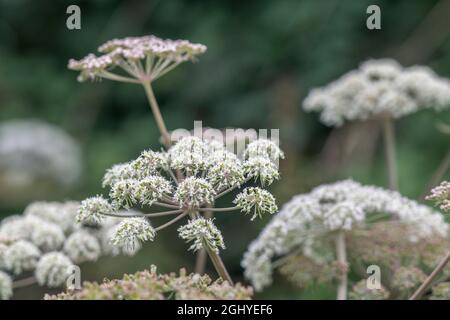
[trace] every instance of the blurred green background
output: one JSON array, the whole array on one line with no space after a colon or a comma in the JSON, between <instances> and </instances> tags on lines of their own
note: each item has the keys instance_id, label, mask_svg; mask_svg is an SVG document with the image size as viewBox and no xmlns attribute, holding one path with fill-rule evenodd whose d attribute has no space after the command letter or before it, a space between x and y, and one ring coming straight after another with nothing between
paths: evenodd
<instances>
[{"instance_id":1,"label":"blurred green background","mask_svg":"<svg viewBox=\"0 0 450 320\"><path fill-rule=\"evenodd\" d=\"M0 217L22 212L27 203L38 199L51 200L81 199L101 192L101 179L105 170L113 164L134 159L144 148L159 148L159 135L141 87L111 82L77 83L76 73L66 69L69 58L81 58L111 38L154 34L162 38L185 39L207 45L209 51L194 64L184 64L154 84L154 89L169 129L182 128L192 129L194 120L202 120L205 127L280 128L281 145L286 152L286 160L281 163L282 180L271 187L281 205L296 194L308 191L318 184L352 176L359 181L384 186L386 182L381 141L377 123L354 124L335 130L320 125L317 114L305 114L301 108L302 100L311 88L328 83L368 58L392 57L404 65L427 64L441 76L450 77L450 1L281 0L239 1L132 1L98 0L94 1L0 0L0 123L17 119L39 119L62 127L82 145L84 174L77 185L67 190L35 196L22 195L20 201L2 199L0 206ZM437 130L437 123L450 123L450 112L433 113L425 111L397 121L398 153L401 191L407 196L418 197L449 148L449 137ZM161 272L177 271L182 265L192 272L195 257L177 236L175 227L160 234L156 242L148 244L135 258L110 258L83 265L83 280L98 280L120 276L156 264ZM240 261L244 251L270 218L250 223L247 216L216 217L227 244L222 256L234 279L244 281ZM334 288L316 287L301 291L277 276L276 284L256 296L260 298L334 298ZM382 29L370 31L366 27L366 7L378 3L382 12ZM71 4L80 5L82 29L70 31L66 27L66 7ZM35 287L18 291L18 297L38 297L44 291ZM208 272L215 274L210 265Z\"/></svg>"}]
</instances>

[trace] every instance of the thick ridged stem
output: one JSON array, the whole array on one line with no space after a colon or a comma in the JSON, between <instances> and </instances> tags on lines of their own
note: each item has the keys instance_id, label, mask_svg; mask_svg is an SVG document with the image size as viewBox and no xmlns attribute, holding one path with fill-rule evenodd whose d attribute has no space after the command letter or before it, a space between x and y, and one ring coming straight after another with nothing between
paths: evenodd
<instances>
[{"instance_id":1,"label":"thick ridged stem","mask_svg":"<svg viewBox=\"0 0 450 320\"><path fill-rule=\"evenodd\" d=\"M398 190L398 176L396 158L396 154L394 122L391 117L387 117L382 120L384 141L385 155L388 175L389 185L390 190Z\"/></svg>"}]
</instances>

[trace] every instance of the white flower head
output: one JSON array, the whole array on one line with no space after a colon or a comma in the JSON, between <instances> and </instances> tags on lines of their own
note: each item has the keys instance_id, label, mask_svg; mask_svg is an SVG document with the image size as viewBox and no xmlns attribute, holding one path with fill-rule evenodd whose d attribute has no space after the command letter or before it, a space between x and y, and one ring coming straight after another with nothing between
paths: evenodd
<instances>
[{"instance_id":1,"label":"white flower head","mask_svg":"<svg viewBox=\"0 0 450 320\"><path fill-rule=\"evenodd\" d=\"M11 277L7 274L4 272L0 271L0 300L7 300L11 298L13 294L12 281Z\"/></svg>"},{"instance_id":2,"label":"white flower head","mask_svg":"<svg viewBox=\"0 0 450 320\"><path fill-rule=\"evenodd\" d=\"M305 111L312 111L321 112L321 121L325 124L331 126L341 126L345 121L366 120L371 118L386 117L399 118L416 112L422 109L433 107L437 110L450 107L450 81L439 77L429 68L416 66L404 68L393 60L387 59L370 60L361 64L360 68L349 72L323 88L313 89L305 100L303 106Z\"/></svg>"},{"instance_id":3,"label":"white flower head","mask_svg":"<svg viewBox=\"0 0 450 320\"><path fill-rule=\"evenodd\" d=\"M250 157L247 161L244 162L244 171L249 178L254 178L256 182L258 178L261 182L262 186L266 186L272 184L274 180L278 180L280 177L280 175L277 167L269 158L258 156L254 157Z\"/></svg>"},{"instance_id":4,"label":"white flower head","mask_svg":"<svg viewBox=\"0 0 450 320\"><path fill-rule=\"evenodd\" d=\"M221 190L233 187L239 187L245 181L244 172L242 165L238 159L229 159L224 160L220 160L211 165L206 176L206 180L213 186L215 190Z\"/></svg>"},{"instance_id":5,"label":"white flower head","mask_svg":"<svg viewBox=\"0 0 450 320\"><path fill-rule=\"evenodd\" d=\"M193 60L199 55L206 51L206 46L192 43L186 40L178 40L162 39L151 35L140 37L129 37L121 39L114 39L107 42L99 47L98 51L105 54L98 56L91 54L80 60L71 59L68 64L68 68L80 72L78 80L83 81L100 77L108 79L114 79L113 75L110 71L116 67L120 67L137 77L136 71L130 65L134 66L141 63L146 65L146 73L153 81L165 74L184 61Z\"/></svg>"},{"instance_id":6,"label":"white flower head","mask_svg":"<svg viewBox=\"0 0 450 320\"><path fill-rule=\"evenodd\" d=\"M362 208L352 202L342 202L333 206L332 208L325 212L323 216L324 220L324 224L328 229L333 230L343 229L344 230L351 230L354 224L362 222L365 218L365 214Z\"/></svg>"},{"instance_id":7,"label":"white flower head","mask_svg":"<svg viewBox=\"0 0 450 320\"><path fill-rule=\"evenodd\" d=\"M146 218L127 218L120 222L115 228L112 234L111 239L111 243L116 246L122 247L126 247L129 251L134 251L137 245L141 242L149 241L153 241L156 234L155 230Z\"/></svg>"},{"instance_id":8,"label":"white flower head","mask_svg":"<svg viewBox=\"0 0 450 320\"><path fill-rule=\"evenodd\" d=\"M108 186L112 187L113 185L119 181L124 180L131 179L136 177L136 172L133 167L133 164L129 163L122 163L114 165L109 169L107 170L103 178L102 185L104 187Z\"/></svg>"},{"instance_id":9,"label":"white flower head","mask_svg":"<svg viewBox=\"0 0 450 320\"><path fill-rule=\"evenodd\" d=\"M203 205L213 204L216 193L210 183L204 179L200 178L192 177L188 177L179 184L174 196L175 200L179 203L180 207L197 208Z\"/></svg>"},{"instance_id":10,"label":"white flower head","mask_svg":"<svg viewBox=\"0 0 450 320\"><path fill-rule=\"evenodd\" d=\"M31 242L45 252L57 250L62 247L65 240L65 235L61 227L54 223L46 221L42 219L36 217L30 216L24 218L29 221L33 226L30 236Z\"/></svg>"},{"instance_id":11,"label":"white flower head","mask_svg":"<svg viewBox=\"0 0 450 320\"><path fill-rule=\"evenodd\" d=\"M26 271L30 271L34 269L41 254L38 248L33 244L27 241L23 240L19 240L8 247L5 253L5 262L6 268L12 272L13 274L18 275Z\"/></svg>"},{"instance_id":12,"label":"white flower head","mask_svg":"<svg viewBox=\"0 0 450 320\"><path fill-rule=\"evenodd\" d=\"M76 217L77 222L91 222L98 223L105 217L102 215L111 213L114 211L112 205L106 199L101 196L95 196L82 201L80 206L78 210L78 213Z\"/></svg>"},{"instance_id":13,"label":"white flower head","mask_svg":"<svg viewBox=\"0 0 450 320\"><path fill-rule=\"evenodd\" d=\"M56 224L62 228L65 233L70 230L74 227L74 223L80 204L80 203L76 201L69 201L65 202L33 202L25 209L24 214L26 216L34 216L42 219Z\"/></svg>"},{"instance_id":14,"label":"white flower head","mask_svg":"<svg viewBox=\"0 0 450 320\"><path fill-rule=\"evenodd\" d=\"M193 242L189 249L195 251L202 249L205 245L218 254L219 249L225 249L223 238L220 231L216 227L211 219L198 218L196 219L190 220L188 224L181 226L178 230L180 238L181 238L187 242Z\"/></svg>"},{"instance_id":15,"label":"white flower head","mask_svg":"<svg viewBox=\"0 0 450 320\"><path fill-rule=\"evenodd\" d=\"M275 142L265 139L258 139L248 144L247 148L245 149L244 154L245 159L250 159L256 157L262 157L267 158L273 161L277 161L280 159L284 159L284 153Z\"/></svg>"},{"instance_id":16,"label":"white flower head","mask_svg":"<svg viewBox=\"0 0 450 320\"><path fill-rule=\"evenodd\" d=\"M127 245L127 241L124 245L113 245L111 242L112 237L114 236L117 225L116 225L102 231L100 237L100 241L102 248L102 254L110 256L117 256L121 254L128 256L134 256L141 248L141 244L137 237L132 245Z\"/></svg>"},{"instance_id":17,"label":"white flower head","mask_svg":"<svg viewBox=\"0 0 450 320\"><path fill-rule=\"evenodd\" d=\"M50 288L60 287L64 284L70 274L69 272L72 265L71 260L64 254L60 252L50 252L42 256L38 263L36 267L35 274L37 281L41 286L46 286Z\"/></svg>"},{"instance_id":18,"label":"white flower head","mask_svg":"<svg viewBox=\"0 0 450 320\"><path fill-rule=\"evenodd\" d=\"M413 242L433 236L445 237L448 232L448 226L445 222L442 215L428 207L401 196L399 193L373 186L365 186L351 180L345 180L330 184L326 184L315 188L310 193L295 196L289 201L284 206L249 247L241 264L245 267L245 274L258 290L271 283L272 259L286 254L297 248L302 248L305 255L308 248L320 241L331 232L338 230L346 231L364 227L369 222L369 218L382 215L387 219L391 219L403 224L408 227L409 241Z\"/></svg>"},{"instance_id":19,"label":"white flower head","mask_svg":"<svg viewBox=\"0 0 450 320\"><path fill-rule=\"evenodd\" d=\"M138 180L134 179L128 179L126 180L121 180L115 183L112 187L109 195L112 200L113 207L117 209L120 208L130 209L132 207L137 203L136 195L136 191L138 184Z\"/></svg>"},{"instance_id":20,"label":"white flower head","mask_svg":"<svg viewBox=\"0 0 450 320\"><path fill-rule=\"evenodd\" d=\"M139 157L131 163L132 168L138 177L143 178L150 176L153 176L157 174L159 170L167 170L168 166L166 155L160 152L155 152L151 150L143 151Z\"/></svg>"},{"instance_id":21,"label":"white flower head","mask_svg":"<svg viewBox=\"0 0 450 320\"><path fill-rule=\"evenodd\" d=\"M135 190L135 198L143 205L147 205L151 206L155 202L162 198L164 196L170 196L173 190L173 186L168 180L161 176L153 175L155 176L149 176L138 181Z\"/></svg>"},{"instance_id":22,"label":"white flower head","mask_svg":"<svg viewBox=\"0 0 450 320\"><path fill-rule=\"evenodd\" d=\"M100 256L101 252L101 248L99 242L96 237L83 230L81 230L73 233L68 237L64 245L63 250L72 261L76 263L81 263L87 261L96 261Z\"/></svg>"},{"instance_id":23,"label":"white flower head","mask_svg":"<svg viewBox=\"0 0 450 320\"><path fill-rule=\"evenodd\" d=\"M186 136L181 139L174 145L170 148L168 152L170 167L176 170L182 170L189 174L195 174L202 170L206 169L208 162L208 157L210 153L210 149L207 143L203 141L199 138L194 136Z\"/></svg>"},{"instance_id":24,"label":"white flower head","mask_svg":"<svg viewBox=\"0 0 450 320\"><path fill-rule=\"evenodd\" d=\"M70 135L60 128L51 124L35 120L13 120L0 123L0 170L3 181L9 187L2 194L9 194L8 190L16 191L21 190L28 189L32 192L33 186L37 185L44 180L48 183L54 184L59 187L71 187L78 181L81 175L82 168L81 149L78 142L73 139Z\"/></svg>"},{"instance_id":25,"label":"white flower head","mask_svg":"<svg viewBox=\"0 0 450 320\"><path fill-rule=\"evenodd\" d=\"M252 213L251 221L257 217L261 218L264 213L274 214L278 209L275 199L272 194L265 190L257 187L248 187L238 194L233 202L241 209L241 212L247 213Z\"/></svg>"}]
</instances>

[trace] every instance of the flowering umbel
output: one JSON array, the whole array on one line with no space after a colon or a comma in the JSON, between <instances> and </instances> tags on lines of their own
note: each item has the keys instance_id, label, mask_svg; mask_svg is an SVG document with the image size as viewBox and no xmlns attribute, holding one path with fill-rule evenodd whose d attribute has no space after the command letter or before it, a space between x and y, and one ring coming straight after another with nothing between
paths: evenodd
<instances>
[{"instance_id":1,"label":"flowering umbel","mask_svg":"<svg viewBox=\"0 0 450 320\"><path fill-rule=\"evenodd\" d=\"M68 65L69 69L81 72L78 78L79 81L92 80L96 78L102 78L127 82L134 82L138 83L143 77L152 82L159 78L180 64L189 60L194 61L198 55L203 54L206 50L206 46L192 43L186 40L178 40L162 39L151 35L140 37L129 37L121 39L115 39L108 41L99 47L100 56L90 54L80 60L71 59ZM112 70L119 68L127 76L116 73L112 73Z\"/></svg>"},{"instance_id":2,"label":"flowering umbel","mask_svg":"<svg viewBox=\"0 0 450 320\"><path fill-rule=\"evenodd\" d=\"M404 240L412 244L423 242L431 237L446 237L449 229L441 214L428 207L406 198L396 192L373 186L365 186L351 180L345 180L332 184L322 185L313 189L310 193L298 195L286 203L280 211L265 228L257 239L249 247L242 262L246 277L250 279L256 290L260 290L271 283L272 271L279 265L271 260L276 257L288 255L294 252L301 254L307 258L302 260L314 265L308 268L315 271L319 268L324 268L336 262L337 254L335 242L330 240L341 234L351 237L353 232L362 231L367 232L366 227L372 227L384 220L396 225L404 225L407 230L403 235ZM376 251L374 244L368 251L372 253ZM362 259L364 255L360 254L357 258ZM305 267L298 267L300 271Z\"/></svg>"},{"instance_id":3,"label":"flowering umbel","mask_svg":"<svg viewBox=\"0 0 450 320\"><path fill-rule=\"evenodd\" d=\"M70 275L71 267L77 264L88 261L95 261L101 256L123 253L129 255L136 253L139 246L130 251L118 245L113 251L109 242L109 237L116 229L120 221L119 219L104 216L100 219L91 219L91 216L98 213L100 206L91 203L87 205L81 205L77 202L70 201L65 203L51 202L36 202L29 205L23 215L14 215L3 220L0 224L0 299L9 299L12 295L12 286L17 287L31 284L31 279L40 285L52 288L63 286ZM82 217L87 219L83 222L76 222L77 208ZM95 196L95 200L104 205L106 200ZM108 242L103 240L108 235ZM92 214L87 216L87 211ZM103 212L109 211L99 210Z\"/></svg>"},{"instance_id":4,"label":"flowering umbel","mask_svg":"<svg viewBox=\"0 0 450 320\"><path fill-rule=\"evenodd\" d=\"M204 219L202 215L205 211L217 212L238 210L252 214L251 220L277 211L275 199L267 190L257 187L248 187L238 193L233 202L237 206L226 208L214 208L215 202L223 195L241 187L245 183L259 180L264 187L280 177L276 163L279 157L284 157L283 153L274 142L262 139L251 142L241 155L236 155L226 150L225 146L193 136L188 136L181 139L166 151L157 152L150 150L145 151L136 159L127 163L116 165L107 171L103 180L103 185L110 187L109 200L99 196L82 201L77 218L81 221L99 220L101 216L117 216L116 211L122 208L129 209L136 206L166 208L167 211L150 213L137 216L119 215L123 220L112 235L112 244L132 248L144 241L153 240L157 232L188 215L190 219L188 224L178 229L181 238L192 243L190 249L195 251L205 246L216 253L225 246L220 232L211 219ZM157 227L150 226L149 220L158 217L175 215L171 221Z\"/></svg>"},{"instance_id":5,"label":"flowering umbel","mask_svg":"<svg viewBox=\"0 0 450 320\"><path fill-rule=\"evenodd\" d=\"M364 120L375 117L387 116L394 118L399 118L426 108L442 109L450 106L450 82L446 79L438 77L431 69L421 66L416 66L405 68L393 60L387 59L371 60L365 62L357 69L349 72L337 80L324 87L313 89L305 100L303 106L306 111L312 111L321 112L321 121L325 124L331 126L341 126L345 121Z\"/></svg>"}]
</instances>

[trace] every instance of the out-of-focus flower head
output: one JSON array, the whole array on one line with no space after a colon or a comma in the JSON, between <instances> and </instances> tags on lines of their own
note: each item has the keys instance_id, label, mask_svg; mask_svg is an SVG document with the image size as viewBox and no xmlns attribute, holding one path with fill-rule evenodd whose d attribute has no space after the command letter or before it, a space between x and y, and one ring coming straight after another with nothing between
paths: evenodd
<instances>
[{"instance_id":1,"label":"out-of-focus flower head","mask_svg":"<svg viewBox=\"0 0 450 320\"><path fill-rule=\"evenodd\" d=\"M386 59L379 60L369 60L361 64L359 68L344 75L337 80L322 88L313 89L305 100L303 106L306 111L315 111L321 113L321 121L325 124L331 126L341 126L345 121L364 120L376 117L387 117L399 118L426 108L434 108L438 110L450 107L450 80L437 76L429 67L416 66L404 68L394 60Z\"/></svg>"},{"instance_id":2,"label":"out-of-focus flower head","mask_svg":"<svg viewBox=\"0 0 450 320\"><path fill-rule=\"evenodd\" d=\"M195 61L197 57L205 52L207 48L205 45L192 43L186 40L172 40L168 39L164 40L155 36L154 35L139 37L129 37L121 39L115 39L108 41L99 47L98 50L103 55L98 56L90 54L80 60L71 59L68 64L68 68L80 72L78 79L79 81L92 80L96 78L102 78L120 81L124 77L120 74L110 72L114 69L119 68L133 79L139 81L143 78L150 81L154 81L185 61Z\"/></svg>"},{"instance_id":3,"label":"out-of-focus flower head","mask_svg":"<svg viewBox=\"0 0 450 320\"><path fill-rule=\"evenodd\" d=\"M14 120L0 124L0 193L6 197L2 201L10 201L17 193L22 194L26 191L30 194L36 193L41 190L33 190L36 184L54 186L60 188L70 187L77 183L81 175L82 164L80 147L77 142L59 127L36 120Z\"/></svg>"},{"instance_id":4,"label":"out-of-focus flower head","mask_svg":"<svg viewBox=\"0 0 450 320\"><path fill-rule=\"evenodd\" d=\"M450 211L450 182L446 181L443 181L440 185L436 187L431 190L431 194L426 197L427 200L431 200L436 202L439 206L442 211L449 213Z\"/></svg>"},{"instance_id":5,"label":"out-of-focus flower head","mask_svg":"<svg viewBox=\"0 0 450 320\"><path fill-rule=\"evenodd\" d=\"M258 290L271 283L272 265L272 258L282 256L300 248L306 256L311 255L311 246L338 231L348 232L363 229L368 225L387 219L391 221L405 225L407 229L405 236L411 243L416 243L433 236L447 237L448 227L442 215L428 207L406 198L396 192L373 186L365 186L351 180L346 180L332 184L322 185L314 189L308 194L298 195L284 205L282 209L265 228L257 239L249 247L242 262L246 276L251 280L254 287Z\"/></svg>"}]
</instances>

